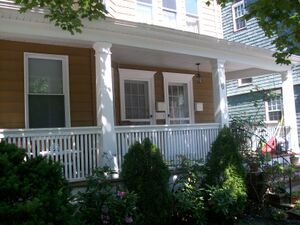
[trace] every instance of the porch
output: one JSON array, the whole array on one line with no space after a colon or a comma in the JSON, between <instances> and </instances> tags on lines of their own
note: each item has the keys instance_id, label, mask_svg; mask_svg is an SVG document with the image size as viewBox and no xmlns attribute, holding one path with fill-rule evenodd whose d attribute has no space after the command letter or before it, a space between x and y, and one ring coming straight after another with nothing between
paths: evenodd
<instances>
[{"instance_id":1,"label":"porch","mask_svg":"<svg viewBox=\"0 0 300 225\"><path fill-rule=\"evenodd\" d=\"M0 130L0 141L5 141L16 145L21 148L24 148L29 158L33 158L39 155L49 157L62 164L63 172L66 179L72 182L84 180L87 176L91 175L94 169L103 165L103 163L112 160L116 168L121 168L124 155L126 154L130 145L137 141L141 141L147 137L159 148L166 163L170 166L176 166L179 162L179 156L184 156L194 160L205 160L208 152L219 131L219 124L196 124L192 125L166 125L138 126L118 126L115 128L116 132L117 148L116 155L107 155L101 146L102 134L102 127L83 127L61 128L37 129L8 129Z\"/></svg>"}]
</instances>

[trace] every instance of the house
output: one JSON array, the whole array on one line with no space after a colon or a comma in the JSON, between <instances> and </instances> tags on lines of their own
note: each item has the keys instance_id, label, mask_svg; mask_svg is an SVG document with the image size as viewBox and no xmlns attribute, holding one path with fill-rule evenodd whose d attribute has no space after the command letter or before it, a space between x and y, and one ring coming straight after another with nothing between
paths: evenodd
<instances>
[{"instance_id":1,"label":"house","mask_svg":"<svg viewBox=\"0 0 300 225\"><path fill-rule=\"evenodd\" d=\"M71 181L81 180L96 167L107 164L117 169L121 166L123 156L132 142L149 137L161 149L164 159L171 163L176 163L177 155L185 155L190 158L199 159L205 157L218 133L219 128L229 123L226 90L226 79L237 79L253 73L261 74L279 72L286 78L283 95L284 103L289 104L292 93L291 66L276 65L269 50L223 40L221 17L221 8L215 3L207 7L204 0L165 0L161 1L141 0L107 0L106 4L109 14L105 20L90 22L84 21L83 33L72 35L56 27L43 17L43 11L20 14L12 1L0 1L0 139L8 141L26 149L30 157L41 155L51 156L63 163L65 177ZM290 111L284 115L291 119L294 112ZM299 62L300 58L293 55L292 60Z\"/></svg>"},{"instance_id":2,"label":"house","mask_svg":"<svg viewBox=\"0 0 300 225\"><path fill-rule=\"evenodd\" d=\"M232 80L228 80L226 85L227 89L229 115L233 117L239 115L254 117L260 120L264 120L268 127L274 128L284 115L285 125L292 129L297 127L291 135L293 135L295 140L299 139L300 132L300 65L295 64L292 68L291 73L291 77L293 84L289 88L293 89L290 94L289 98L294 100L294 102L284 103L285 89L285 81L286 77L279 73L273 73L265 74L262 76L257 76L257 74L249 74L246 76L239 79ZM247 21L242 17L246 12L248 4L251 4L252 0L239 0L226 5L222 10L223 27L224 39L249 45L268 49L275 50L275 48L272 44L272 39L267 38L255 19L255 17ZM263 96L258 94L262 90L266 90L277 94L277 97L268 101L264 101ZM294 118L287 122L285 114L289 113L289 110L294 112L291 114ZM254 101L258 102L259 107L254 107ZM297 149L297 141L293 146Z\"/></svg>"}]
</instances>

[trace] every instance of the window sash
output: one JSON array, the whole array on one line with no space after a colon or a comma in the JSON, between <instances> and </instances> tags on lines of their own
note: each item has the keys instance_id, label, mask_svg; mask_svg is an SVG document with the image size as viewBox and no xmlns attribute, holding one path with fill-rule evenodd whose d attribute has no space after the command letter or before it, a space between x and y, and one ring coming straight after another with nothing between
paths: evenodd
<instances>
[{"instance_id":1,"label":"window sash","mask_svg":"<svg viewBox=\"0 0 300 225\"><path fill-rule=\"evenodd\" d=\"M70 126L69 94L68 79L68 72L67 67L68 61L68 57L63 55L42 54L34 53L28 53L24 52L24 70L25 74L24 78L25 86L25 127L28 128L62 127Z\"/></svg>"},{"instance_id":2,"label":"window sash","mask_svg":"<svg viewBox=\"0 0 300 225\"><path fill-rule=\"evenodd\" d=\"M246 12L245 7L244 1L242 0L232 5L232 13L234 26L234 30L237 31L242 29L246 27L246 21L243 16L244 16Z\"/></svg>"},{"instance_id":3,"label":"window sash","mask_svg":"<svg viewBox=\"0 0 300 225\"><path fill-rule=\"evenodd\" d=\"M154 93L154 76L155 72L153 71L149 71L129 69L124 69L120 68L119 70L120 82L119 81L120 89L120 94L121 116L121 124L134 124L138 125L147 124L151 124L155 123L155 121L152 115L153 115L154 111L153 112L155 101L154 103L155 98ZM128 118L128 115L126 115L126 102L125 91L129 91L125 89L125 83L131 83L129 82L142 83L147 84L147 94L148 98L146 100L147 104L148 105L143 108L147 108L147 111L145 118L134 118L137 116L131 116L131 118ZM127 106L127 114L132 113L128 111L130 107ZM127 103L128 101L128 96L127 98Z\"/></svg>"},{"instance_id":4,"label":"window sash","mask_svg":"<svg viewBox=\"0 0 300 225\"><path fill-rule=\"evenodd\" d=\"M129 80L124 80L125 108L125 115L126 119L136 119L147 120L150 118L149 101L149 82L145 81Z\"/></svg>"},{"instance_id":5,"label":"window sash","mask_svg":"<svg viewBox=\"0 0 300 225\"><path fill-rule=\"evenodd\" d=\"M144 22L148 23L152 21L153 15L152 3L148 3L139 1L137 1L136 10L137 20L140 22Z\"/></svg>"},{"instance_id":6,"label":"window sash","mask_svg":"<svg viewBox=\"0 0 300 225\"><path fill-rule=\"evenodd\" d=\"M281 119L282 113L282 102L281 97L277 97L273 99L272 99L267 102L266 103L266 109L267 117L267 121L279 121Z\"/></svg>"}]
</instances>

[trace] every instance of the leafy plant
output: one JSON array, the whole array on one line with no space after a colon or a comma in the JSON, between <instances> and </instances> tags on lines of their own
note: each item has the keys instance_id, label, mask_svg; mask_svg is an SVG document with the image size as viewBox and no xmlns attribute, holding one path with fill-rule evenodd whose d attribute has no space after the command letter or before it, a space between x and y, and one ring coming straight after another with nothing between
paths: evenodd
<instances>
[{"instance_id":1,"label":"leafy plant","mask_svg":"<svg viewBox=\"0 0 300 225\"><path fill-rule=\"evenodd\" d=\"M181 159L181 163L178 171L178 175L174 175L176 179L173 185L172 191L173 195L173 209L172 218L174 222L171 224L190 224L201 225L206 224L206 217L205 212L206 208L204 200L204 191L202 187L203 177L203 170L201 162L188 160L187 158L182 156Z\"/></svg>"},{"instance_id":2,"label":"leafy plant","mask_svg":"<svg viewBox=\"0 0 300 225\"><path fill-rule=\"evenodd\" d=\"M14 145L1 142L0 146L0 218L1 224L57 224L74 224L73 208L70 202L70 190L67 181L63 178L61 165L49 159L41 157L37 157L32 159L27 157L24 149L19 149Z\"/></svg>"},{"instance_id":3,"label":"leafy plant","mask_svg":"<svg viewBox=\"0 0 300 225\"><path fill-rule=\"evenodd\" d=\"M87 181L87 188L85 192L79 193L77 197L78 205L78 210L77 214L80 220L81 224L98 225L108 224L109 225L136 224L137 217L136 205L137 199L137 195L132 192L126 192L118 190L118 188L112 184L109 178L114 172L108 168L100 168L95 171L93 176L89 177Z\"/></svg>"},{"instance_id":4,"label":"leafy plant","mask_svg":"<svg viewBox=\"0 0 300 225\"><path fill-rule=\"evenodd\" d=\"M224 127L220 132L212 147L211 151L208 155L206 165L206 181L209 186L208 193L208 203L212 214L220 215L220 219L231 220L242 213L245 207L246 199L247 198L245 180L245 171L242 162L242 158L240 154L239 147L231 131L228 127Z\"/></svg>"},{"instance_id":5,"label":"leafy plant","mask_svg":"<svg viewBox=\"0 0 300 225\"><path fill-rule=\"evenodd\" d=\"M168 224L170 216L170 194L168 190L168 181L170 174L168 168L164 162L158 148L152 144L150 140L147 138L141 143L137 142L130 146L128 152L124 157L124 162L122 166L122 171L121 176L124 180L125 185L129 191L133 191L139 195L137 204L142 216L142 217L138 224Z\"/></svg>"}]
</instances>

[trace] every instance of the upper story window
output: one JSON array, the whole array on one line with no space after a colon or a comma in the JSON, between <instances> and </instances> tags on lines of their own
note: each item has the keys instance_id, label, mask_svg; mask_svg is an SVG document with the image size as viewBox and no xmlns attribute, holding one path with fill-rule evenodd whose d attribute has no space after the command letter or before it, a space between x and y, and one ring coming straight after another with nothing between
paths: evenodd
<instances>
[{"instance_id":1,"label":"upper story window","mask_svg":"<svg viewBox=\"0 0 300 225\"><path fill-rule=\"evenodd\" d=\"M199 26L198 13L198 9L197 0L187 0L185 1L186 11L186 26L187 30L192 32L199 33Z\"/></svg>"},{"instance_id":2,"label":"upper story window","mask_svg":"<svg viewBox=\"0 0 300 225\"><path fill-rule=\"evenodd\" d=\"M152 0L137 0L136 3L137 3L136 7L137 17L138 21L141 22L151 23L152 19Z\"/></svg>"},{"instance_id":3,"label":"upper story window","mask_svg":"<svg viewBox=\"0 0 300 225\"><path fill-rule=\"evenodd\" d=\"M252 77L248 77L250 78L244 78L238 79L238 86L244 86L251 85L253 80L252 81Z\"/></svg>"},{"instance_id":4,"label":"upper story window","mask_svg":"<svg viewBox=\"0 0 300 225\"><path fill-rule=\"evenodd\" d=\"M163 0L163 12L164 22L167 26L176 27L177 21L177 15L176 0Z\"/></svg>"},{"instance_id":5,"label":"upper story window","mask_svg":"<svg viewBox=\"0 0 300 225\"><path fill-rule=\"evenodd\" d=\"M244 0L240 0L233 4L232 7L233 23L234 31L238 31L243 29L246 28L246 20L244 18L245 13L246 13Z\"/></svg>"},{"instance_id":6,"label":"upper story window","mask_svg":"<svg viewBox=\"0 0 300 225\"><path fill-rule=\"evenodd\" d=\"M266 104L266 121L269 122L277 122L281 119L282 115L282 103L281 96L275 96L277 97L273 98L264 104Z\"/></svg>"}]
</instances>

